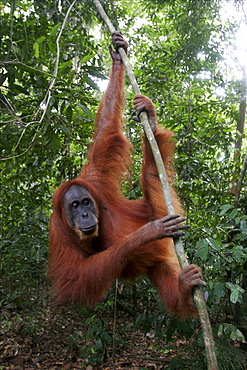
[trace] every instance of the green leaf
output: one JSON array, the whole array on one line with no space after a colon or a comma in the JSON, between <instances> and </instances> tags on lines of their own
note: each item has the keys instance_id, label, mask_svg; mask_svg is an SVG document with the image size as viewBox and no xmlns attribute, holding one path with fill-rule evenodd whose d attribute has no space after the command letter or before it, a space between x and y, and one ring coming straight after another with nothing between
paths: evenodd
<instances>
[{"instance_id":1,"label":"green leaf","mask_svg":"<svg viewBox=\"0 0 247 370\"><path fill-rule=\"evenodd\" d=\"M148 315L145 320L143 326L143 331L146 335L148 333L151 328L151 327L153 323L153 315Z\"/></svg>"},{"instance_id":2,"label":"green leaf","mask_svg":"<svg viewBox=\"0 0 247 370\"><path fill-rule=\"evenodd\" d=\"M60 141L59 137L57 133L53 133L53 134L50 140L50 144L53 152L56 153L60 147Z\"/></svg>"},{"instance_id":3,"label":"green leaf","mask_svg":"<svg viewBox=\"0 0 247 370\"><path fill-rule=\"evenodd\" d=\"M66 110L65 116L66 114L66 118L70 123L72 120L72 112L73 114L71 105L69 105Z\"/></svg>"},{"instance_id":4,"label":"green leaf","mask_svg":"<svg viewBox=\"0 0 247 370\"><path fill-rule=\"evenodd\" d=\"M220 216L223 216L228 210L232 208L232 205L230 204L227 204L223 205L219 208L221 209Z\"/></svg>"},{"instance_id":5,"label":"green leaf","mask_svg":"<svg viewBox=\"0 0 247 370\"><path fill-rule=\"evenodd\" d=\"M59 129L63 132L70 135L72 134L72 132L70 128L61 124L59 124L58 126L58 130Z\"/></svg>"},{"instance_id":6,"label":"green leaf","mask_svg":"<svg viewBox=\"0 0 247 370\"><path fill-rule=\"evenodd\" d=\"M85 82L89 84L94 90L99 90L99 88L97 84L88 76L84 76L84 78Z\"/></svg>"},{"instance_id":7,"label":"green leaf","mask_svg":"<svg viewBox=\"0 0 247 370\"><path fill-rule=\"evenodd\" d=\"M224 284L219 282L214 282L213 285L214 286L212 286L216 296L219 297L223 297L225 295L225 291Z\"/></svg>"},{"instance_id":8,"label":"green leaf","mask_svg":"<svg viewBox=\"0 0 247 370\"><path fill-rule=\"evenodd\" d=\"M86 63L88 61L94 57L96 55L94 54L90 54L85 56L84 56L81 61L82 64Z\"/></svg>"},{"instance_id":9,"label":"green leaf","mask_svg":"<svg viewBox=\"0 0 247 370\"><path fill-rule=\"evenodd\" d=\"M56 153L60 147L60 141L58 133L55 133L52 127L50 126L48 126L46 131L45 134L46 138L47 136L48 144L51 148L54 154L55 153Z\"/></svg>"},{"instance_id":10,"label":"green leaf","mask_svg":"<svg viewBox=\"0 0 247 370\"><path fill-rule=\"evenodd\" d=\"M38 38L35 43L41 44L46 38L45 36L42 36Z\"/></svg>"},{"instance_id":11,"label":"green leaf","mask_svg":"<svg viewBox=\"0 0 247 370\"><path fill-rule=\"evenodd\" d=\"M234 304L238 301L239 297L239 291L237 290L232 290L230 296L230 301Z\"/></svg>"},{"instance_id":12,"label":"green leaf","mask_svg":"<svg viewBox=\"0 0 247 370\"><path fill-rule=\"evenodd\" d=\"M52 29L50 33L50 36L52 36L56 33L57 33L58 30L61 24L61 22L59 22L59 23L55 25Z\"/></svg>"},{"instance_id":13,"label":"green leaf","mask_svg":"<svg viewBox=\"0 0 247 370\"><path fill-rule=\"evenodd\" d=\"M235 328L236 329L232 331L230 337L232 340L237 341L244 343L246 343L245 337L244 335L239 329Z\"/></svg>"},{"instance_id":14,"label":"green leaf","mask_svg":"<svg viewBox=\"0 0 247 370\"><path fill-rule=\"evenodd\" d=\"M50 51L51 51L54 56L56 56L57 52L56 53L56 48L54 47L54 43L50 40L49 39L48 46Z\"/></svg>"},{"instance_id":15,"label":"green leaf","mask_svg":"<svg viewBox=\"0 0 247 370\"><path fill-rule=\"evenodd\" d=\"M90 110L84 105L82 104L78 104L78 105L84 112L90 116L91 114Z\"/></svg>"},{"instance_id":16,"label":"green leaf","mask_svg":"<svg viewBox=\"0 0 247 370\"><path fill-rule=\"evenodd\" d=\"M234 284L230 282L226 282L225 286L229 289L231 290L230 298L231 302L235 304L236 302L240 301L240 294L242 295L245 291L242 287L237 284Z\"/></svg>"},{"instance_id":17,"label":"green leaf","mask_svg":"<svg viewBox=\"0 0 247 370\"><path fill-rule=\"evenodd\" d=\"M107 76L96 70L91 70L91 69L88 71L91 76L94 76L100 79L104 80L108 80L108 76Z\"/></svg>"},{"instance_id":18,"label":"green leaf","mask_svg":"<svg viewBox=\"0 0 247 370\"><path fill-rule=\"evenodd\" d=\"M34 43L33 47L35 59L36 57L38 60L39 56L39 44L38 43Z\"/></svg>"},{"instance_id":19,"label":"green leaf","mask_svg":"<svg viewBox=\"0 0 247 370\"><path fill-rule=\"evenodd\" d=\"M233 209L231 213L229 214L229 218L232 218L233 219L238 215L239 211L238 209Z\"/></svg>"},{"instance_id":20,"label":"green leaf","mask_svg":"<svg viewBox=\"0 0 247 370\"><path fill-rule=\"evenodd\" d=\"M218 251L220 251L221 247L221 246L218 242L218 241L210 237L209 237L205 239L207 240L207 241L212 248Z\"/></svg>"},{"instance_id":21,"label":"green leaf","mask_svg":"<svg viewBox=\"0 0 247 370\"><path fill-rule=\"evenodd\" d=\"M141 314L137 316L135 323L135 330L139 329L142 323L145 319L146 317L146 313L145 312L141 313Z\"/></svg>"},{"instance_id":22,"label":"green leaf","mask_svg":"<svg viewBox=\"0 0 247 370\"><path fill-rule=\"evenodd\" d=\"M62 69L68 66L70 66L74 63L72 62L74 61L71 60L67 61L59 65L59 69Z\"/></svg>"},{"instance_id":23,"label":"green leaf","mask_svg":"<svg viewBox=\"0 0 247 370\"><path fill-rule=\"evenodd\" d=\"M208 253L208 243L206 239L201 239L203 240L199 240L196 244L197 252L196 250L195 256L200 258L203 261L205 261L207 257Z\"/></svg>"},{"instance_id":24,"label":"green leaf","mask_svg":"<svg viewBox=\"0 0 247 370\"><path fill-rule=\"evenodd\" d=\"M26 95L29 95L29 92L21 86L16 84L14 84L14 88L16 92L22 93Z\"/></svg>"},{"instance_id":25,"label":"green leaf","mask_svg":"<svg viewBox=\"0 0 247 370\"><path fill-rule=\"evenodd\" d=\"M242 219L240 222L240 229L244 236L246 236L247 234L247 224L245 219Z\"/></svg>"},{"instance_id":26,"label":"green leaf","mask_svg":"<svg viewBox=\"0 0 247 370\"><path fill-rule=\"evenodd\" d=\"M223 323L225 324L221 324L218 329L218 335L220 338L223 334L224 335L233 340L236 340L245 343L245 338L242 332L233 325L228 323Z\"/></svg>"},{"instance_id":27,"label":"green leaf","mask_svg":"<svg viewBox=\"0 0 247 370\"><path fill-rule=\"evenodd\" d=\"M87 66L85 69L85 71L89 71L87 72L92 76L94 76L100 79L107 80L108 78L109 77L103 74L104 73L99 72L98 68L97 68L93 66Z\"/></svg>"},{"instance_id":28,"label":"green leaf","mask_svg":"<svg viewBox=\"0 0 247 370\"><path fill-rule=\"evenodd\" d=\"M33 46L34 54L37 59L39 58L40 50L40 46L42 43L46 38L45 36L42 36L38 38L35 42Z\"/></svg>"}]
</instances>

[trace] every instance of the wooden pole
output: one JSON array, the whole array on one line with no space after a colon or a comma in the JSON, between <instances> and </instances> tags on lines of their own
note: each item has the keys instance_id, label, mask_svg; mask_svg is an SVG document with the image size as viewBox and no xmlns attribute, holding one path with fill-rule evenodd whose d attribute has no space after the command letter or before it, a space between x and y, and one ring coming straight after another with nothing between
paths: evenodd
<instances>
[{"instance_id":1,"label":"wooden pole","mask_svg":"<svg viewBox=\"0 0 247 370\"><path fill-rule=\"evenodd\" d=\"M168 214L171 215L175 213L172 201L168 179L162 158L155 138L149 124L146 112L142 112L140 115L141 123L142 125L148 140L155 160L158 171L165 203ZM208 370L218 370L217 360L215 350L214 342L211 325L203 295L203 291L199 287L194 290L194 299L199 315L202 327L207 358ZM140 90L137 83L127 56L123 48L119 48L119 52L126 69L127 74L135 94L136 95L140 94ZM174 241L174 245L179 262L182 269L189 265L188 261L185 254L181 238L176 238ZM94 4L100 15L106 24L111 34L112 34L116 31L104 10L99 0L93 0Z\"/></svg>"}]
</instances>

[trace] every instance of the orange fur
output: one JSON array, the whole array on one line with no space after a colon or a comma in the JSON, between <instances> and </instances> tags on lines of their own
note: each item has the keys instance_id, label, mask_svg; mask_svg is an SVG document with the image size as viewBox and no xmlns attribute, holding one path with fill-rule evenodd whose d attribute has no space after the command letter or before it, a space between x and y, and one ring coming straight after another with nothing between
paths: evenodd
<instances>
[{"instance_id":1,"label":"orange fur","mask_svg":"<svg viewBox=\"0 0 247 370\"><path fill-rule=\"evenodd\" d=\"M102 300L113 281L117 278L129 279L142 274L148 274L153 284L156 285L168 309L181 317L196 314L192 303L191 288L180 281L179 276L181 271L174 250L172 238L159 239L159 232L150 221L163 217L167 215L157 171L149 145L144 137L144 162L142 172L143 199L135 200L129 200L121 194L121 180L124 174L128 172L130 165L131 145L122 132L122 111L124 103L124 82L125 70L123 64L117 60L113 61L109 84L98 110L96 121L96 131L89 152L89 162L82 170L77 179L61 184L54 195L53 204L54 211L50 223L50 251L49 270L59 302L71 300L83 302L92 307ZM92 195L97 205L99 217L99 235L82 240L68 224L63 207L64 194L72 184L85 187ZM169 176L173 175L170 167L174 146L171 132L157 127L155 135ZM172 190L176 212L181 213L182 208L173 189Z\"/></svg>"}]
</instances>

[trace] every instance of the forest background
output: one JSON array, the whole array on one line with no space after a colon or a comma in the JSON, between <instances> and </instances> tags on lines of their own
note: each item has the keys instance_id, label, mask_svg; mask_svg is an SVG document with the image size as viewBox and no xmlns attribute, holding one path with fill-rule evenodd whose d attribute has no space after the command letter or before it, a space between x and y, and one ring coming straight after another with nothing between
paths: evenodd
<instances>
[{"instance_id":1,"label":"forest background","mask_svg":"<svg viewBox=\"0 0 247 370\"><path fill-rule=\"evenodd\" d=\"M86 0L71 1L3 0L0 6L0 41L1 203L0 303L1 311L0 368L83 368L96 365L100 368L109 368L109 360L114 369L122 368L116 360L126 356L134 368L176 368L205 369L205 362L199 322L191 320L181 323L172 318L163 310L156 291L145 277L130 284L118 282L118 289L112 289L105 301L93 311L80 307L55 307L49 282L46 275L48 228L53 192L61 182L76 177L80 169L86 162L87 149L91 139L96 109L106 85L110 64L108 48L111 38L108 31L97 16L93 3ZM247 146L245 120L247 83L246 78L247 48L245 41L247 29L247 7L245 1L193 0L124 0L104 2L104 6L111 20L127 39L130 45L129 58L142 93L149 96L155 104L160 124L174 131L177 144L175 164L177 170L176 187L183 202L190 229L184 238L185 249L189 260L202 268L207 285L208 298L207 302L222 368L246 368L246 358L244 352L247 335L247 183L245 173L247 165ZM140 196L139 175L141 160L141 128L131 119L133 92L126 78L126 132L135 147L133 155L134 165L131 182L123 184L123 190L132 200ZM167 363L157 364L156 360L139 359L137 365L126 354L131 352L136 361L142 345L158 357L167 358ZM174 353L174 342L180 349L179 340L185 353ZM114 331L114 313L119 319ZM193 347L193 367L189 354ZM154 361L156 367L149 367L150 362Z\"/></svg>"}]
</instances>

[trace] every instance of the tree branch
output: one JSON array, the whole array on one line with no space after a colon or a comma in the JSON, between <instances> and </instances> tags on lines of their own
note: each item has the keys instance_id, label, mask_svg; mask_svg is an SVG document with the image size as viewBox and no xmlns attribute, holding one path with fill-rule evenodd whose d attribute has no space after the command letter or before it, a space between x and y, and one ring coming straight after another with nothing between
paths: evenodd
<instances>
[{"instance_id":1,"label":"tree branch","mask_svg":"<svg viewBox=\"0 0 247 370\"><path fill-rule=\"evenodd\" d=\"M39 107L33 117L36 118L41 109L43 109L42 115L39 120L34 120L26 125L19 138L11 154L5 158L1 158L1 160L6 160L15 158L19 157L23 155L29 151L33 145L37 136L39 130L46 114L49 106L52 95L52 90L56 81L58 72L59 61L60 57L60 40L70 13L70 12L77 0L74 0L69 7L67 11L62 24L58 35L56 41L56 57L53 75L45 96ZM17 155L11 155L14 153L18 146L28 127L34 123L39 123L32 138L27 149L26 149L21 153Z\"/></svg>"},{"instance_id":2,"label":"tree branch","mask_svg":"<svg viewBox=\"0 0 247 370\"><path fill-rule=\"evenodd\" d=\"M237 183L235 195L234 204L234 208L237 208L238 202L240 195L242 185L245 174L247 170L247 153L246 153L242 167L239 178Z\"/></svg>"}]
</instances>

